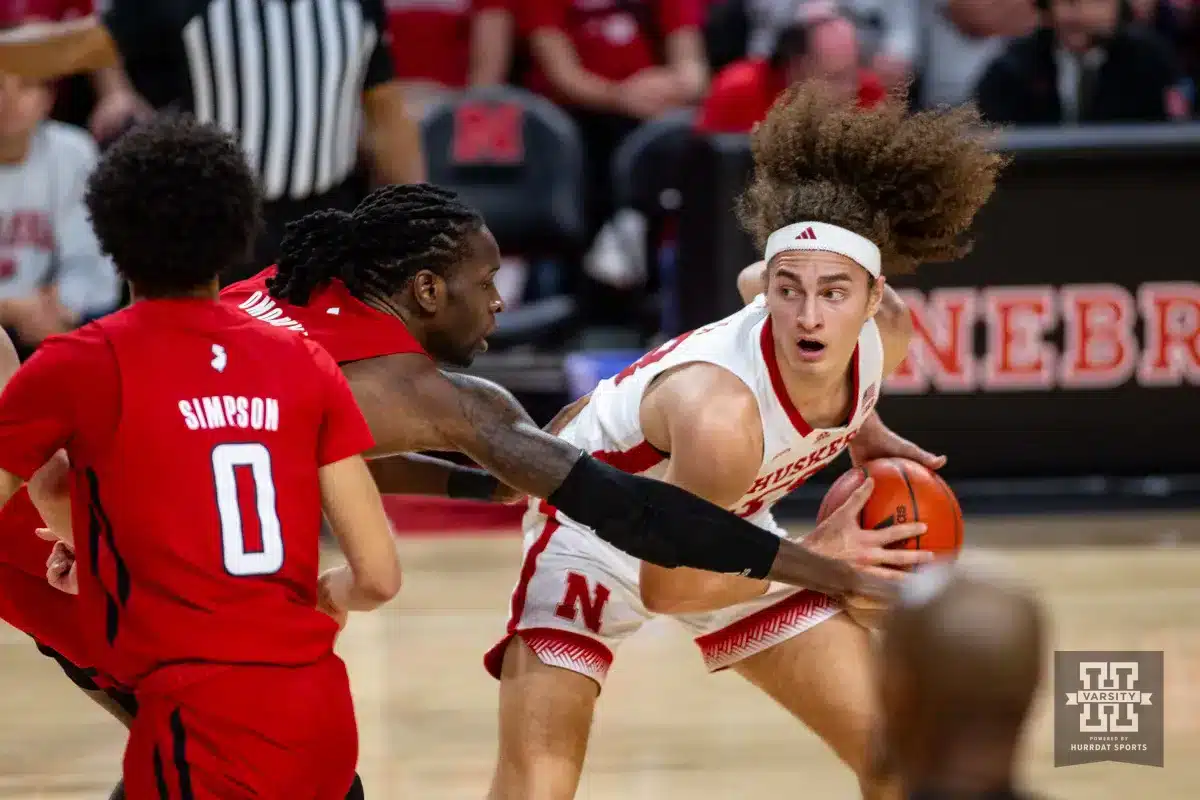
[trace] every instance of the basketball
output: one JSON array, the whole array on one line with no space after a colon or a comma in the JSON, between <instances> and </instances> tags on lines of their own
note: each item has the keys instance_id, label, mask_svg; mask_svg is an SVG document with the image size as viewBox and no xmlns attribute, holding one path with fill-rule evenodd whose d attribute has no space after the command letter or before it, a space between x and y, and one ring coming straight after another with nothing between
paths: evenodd
<instances>
[{"instance_id":1,"label":"basketball","mask_svg":"<svg viewBox=\"0 0 1200 800\"><path fill-rule=\"evenodd\" d=\"M920 549L950 556L956 555L961 549L963 541L963 521L959 502L950 488L938 474L913 461L901 458L883 458L870 461L863 466L846 472L836 480L825 495L818 513L819 522L844 503L869 475L874 479L874 488L859 516L859 524L864 529L878 529L905 522L924 522L928 528L925 534L888 545L892 548Z\"/></svg>"}]
</instances>

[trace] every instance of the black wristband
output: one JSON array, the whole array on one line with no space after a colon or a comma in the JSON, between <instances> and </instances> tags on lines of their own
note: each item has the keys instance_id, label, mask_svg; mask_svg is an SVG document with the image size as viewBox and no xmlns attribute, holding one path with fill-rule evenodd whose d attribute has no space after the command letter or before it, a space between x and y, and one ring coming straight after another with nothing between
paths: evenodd
<instances>
[{"instance_id":1,"label":"black wristband","mask_svg":"<svg viewBox=\"0 0 1200 800\"><path fill-rule=\"evenodd\" d=\"M499 480L486 471L474 468L462 467L452 471L447 482L447 496L454 499L491 500L496 490L500 484Z\"/></svg>"},{"instance_id":2,"label":"black wristband","mask_svg":"<svg viewBox=\"0 0 1200 800\"><path fill-rule=\"evenodd\" d=\"M763 579L771 570L780 547L780 540L777 535L746 522L727 511L679 488L660 481L624 473L585 454L576 463L562 484L547 500L571 518L594 529L599 537L639 559L668 568L681 566Z\"/></svg>"}]
</instances>

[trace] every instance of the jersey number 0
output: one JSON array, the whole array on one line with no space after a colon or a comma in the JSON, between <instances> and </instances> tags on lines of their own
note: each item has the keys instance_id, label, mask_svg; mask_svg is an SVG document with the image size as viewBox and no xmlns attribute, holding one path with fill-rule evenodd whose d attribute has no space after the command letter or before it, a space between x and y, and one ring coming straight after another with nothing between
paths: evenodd
<instances>
[{"instance_id":1,"label":"jersey number 0","mask_svg":"<svg viewBox=\"0 0 1200 800\"><path fill-rule=\"evenodd\" d=\"M264 445L256 443L219 444L212 450L212 464L221 529L224 567L229 574L238 577L269 575L277 572L283 567L284 551L281 525L276 508L276 497L270 454ZM255 551L247 551L244 531L242 509L239 501L236 472L239 467L251 470L254 488L254 501L261 533L262 549Z\"/></svg>"}]
</instances>

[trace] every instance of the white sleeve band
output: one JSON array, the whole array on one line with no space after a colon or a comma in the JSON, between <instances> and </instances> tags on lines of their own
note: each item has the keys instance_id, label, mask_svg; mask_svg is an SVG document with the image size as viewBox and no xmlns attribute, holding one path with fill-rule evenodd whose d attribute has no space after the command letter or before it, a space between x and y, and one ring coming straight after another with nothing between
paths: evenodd
<instances>
[{"instance_id":1,"label":"white sleeve band","mask_svg":"<svg viewBox=\"0 0 1200 800\"><path fill-rule=\"evenodd\" d=\"M839 226L818 222L798 222L777 230L770 235L765 248L764 259L768 264L778 253L789 251L822 251L840 254L858 263L872 275L877 278L881 276L881 254L878 246L865 237Z\"/></svg>"}]
</instances>

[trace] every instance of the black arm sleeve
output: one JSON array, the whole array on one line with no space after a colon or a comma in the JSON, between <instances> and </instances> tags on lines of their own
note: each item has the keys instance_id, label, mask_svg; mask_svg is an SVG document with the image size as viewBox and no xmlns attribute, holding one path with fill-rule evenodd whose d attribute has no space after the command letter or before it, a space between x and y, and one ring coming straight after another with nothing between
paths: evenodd
<instances>
[{"instance_id":1,"label":"black arm sleeve","mask_svg":"<svg viewBox=\"0 0 1200 800\"><path fill-rule=\"evenodd\" d=\"M639 559L667 568L687 567L763 579L770 572L781 544L780 538L682 489L660 481L629 475L584 454L575 464L562 485L546 500L571 518L594 529L599 537Z\"/></svg>"}]
</instances>

